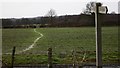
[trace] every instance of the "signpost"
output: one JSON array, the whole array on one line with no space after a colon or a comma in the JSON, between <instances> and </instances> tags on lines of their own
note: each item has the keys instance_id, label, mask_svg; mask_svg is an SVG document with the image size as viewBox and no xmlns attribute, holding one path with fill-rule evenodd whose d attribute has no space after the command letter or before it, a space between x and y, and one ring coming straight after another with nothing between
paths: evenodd
<instances>
[{"instance_id":1,"label":"signpost","mask_svg":"<svg viewBox=\"0 0 120 68\"><path fill-rule=\"evenodd\" d=\"M104 14L108 11L106 6L101 6L101 3L97 3L95 4L95 8L93 8L93 10L95 13L95 22L96 28L95 26L96 32L96 67L98 68L102 68L102 39L101 30L101 26L100 15L101 17L100 13L104 13Z\"/></svg>"},{"instance_id":2,"label":"signpost","mask_svg":"<svg viewBox=\"0 0 120 68\"><path fill-rule=\"evenodd\" d=\"M102 50L101 37L101 24L99 20L100 19L99 8L101 5L100 3L96 3L96 6L95 17L96 31L96 64L97 68L102 68Z\"/></svg>"}]
</instances>

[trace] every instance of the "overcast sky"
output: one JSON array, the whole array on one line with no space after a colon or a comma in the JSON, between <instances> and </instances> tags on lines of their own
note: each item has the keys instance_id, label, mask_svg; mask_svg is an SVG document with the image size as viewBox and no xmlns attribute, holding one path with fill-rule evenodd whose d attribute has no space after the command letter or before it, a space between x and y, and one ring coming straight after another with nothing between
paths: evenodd
<instances>
[{"instance_id":1,"label":"overcast sky","mask_svg":"<svg viewBox=\"0 0 120 68\"><path fill-rule=\"evenodd\" d=\"M106 6L107 6L109 11L108 11L109 13L113 11L115 11L117 14L118 10L118 1L120 0L83 0L85 1L81 0L0 0L0 18L15 18L28 17L32 17L43 16L47 14L47 13L50 9L54 9L59 17L59 15L68 15L79 14L84 10L87 3L91 1L96 1L104 3L102 4Z\"/></svg>"}]
</instances>

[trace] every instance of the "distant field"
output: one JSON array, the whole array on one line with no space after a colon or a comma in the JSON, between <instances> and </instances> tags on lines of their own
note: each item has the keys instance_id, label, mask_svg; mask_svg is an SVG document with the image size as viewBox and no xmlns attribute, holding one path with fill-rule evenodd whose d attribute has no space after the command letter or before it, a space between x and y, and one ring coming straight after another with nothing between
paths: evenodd
<instances>
[{"instance_id":1,"label":"distant field","mask_svg":"<svg viewBox=\"0 0 120 68\"><path fill-rule=\"evenodd\" d=\"M54 48L53 49L53 55L54 63L72 63L72 51L74 50L79 53L76 54L78 60L81 61L83 56L84 56L84 53L86 53L86 57L84 61L84 63L93 62L95 62L95 28L93 27L82 27L80 28L37 28L36 31L39 32L44 35L41 39L39 39L33 48L21 54L17 54L16 57L15 64L36 64L47 63L47 49L50 47ZM12 51L12 47L15 46L17 47L16 52L18 52L30 46L36 38L38 38L40 35L34 32L34 29L3 29L3 34L2 38L3 42L2 44L3 54L3 58L4 62L10 63L10 55L6 55L5 53L9 53ZM104 27L102 28L102 32L103 56L103 61L106 63L116 63L118 59L118 28L116 27ZM37 62L34 62L35 61Z\"/></svg>"}]
</instances>

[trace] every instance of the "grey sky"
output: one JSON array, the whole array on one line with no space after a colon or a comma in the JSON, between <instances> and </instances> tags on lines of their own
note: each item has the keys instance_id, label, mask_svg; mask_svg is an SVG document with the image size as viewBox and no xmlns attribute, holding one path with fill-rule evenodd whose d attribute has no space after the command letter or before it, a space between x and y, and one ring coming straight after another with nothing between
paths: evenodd
<instances>
[{"instance_id":1,"label":"grey sky","mask_svg":"<svg viewBox=\"0 0 120 68\"><path fill-rule=\"evenodd\" d=\"M1 7L0 12L0 17L5 18L12 18L10 17L14 18L17 17L15 18L27 17L31 17L44 16L48 11L49 10L52 8L53 9L56 11L57 15L66 15L66 14L68 15L79 14L85 9L86 3L90 2L91 0L83 0L85 1L81 0L3 0L5 1L1 0L0 9ZM116 11L114 12L118 12L118 1L120 0L113 0L115 1L109 0L109 3L108 0L92 0L93 1L98 1L103 3L103 4L108 6L109 12Z\"/></svg>"}]
</instances>

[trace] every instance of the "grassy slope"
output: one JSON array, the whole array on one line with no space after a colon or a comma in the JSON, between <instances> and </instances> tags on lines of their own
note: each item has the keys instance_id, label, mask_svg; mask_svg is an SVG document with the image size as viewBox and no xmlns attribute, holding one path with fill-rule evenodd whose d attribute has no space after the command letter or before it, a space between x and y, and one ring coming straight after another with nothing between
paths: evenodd
<instances>
[{"instance_id":1,"label":"grassy slope","mask_svg":"<svg viewBox=\"0 0 120 68\"><path fill-rule=\"evenodd\" d=\"M46 52L49 47L52 47L53 49L54 59L54 63L72 63L71 56L72 50L75 50L80 52L82 51L86 51L87 53L87 59L85 60L91 61L95 61L95 29L92 27L84 27L80 28L41 28L36 30L40 32L45 36L39 40L34 48L29 51L26 52L27 55L19 55L16 56L16 64L32 63L33 65L33 61L37 61L34 63L46 63L47 58L45 54L46 54L47 54ZM4 49L9 48L14 45L17 45L17 49L20 50L25 47L32 43L33 39L34 39L40 35L34 33L32 29L11 29L13 30L6 29L8 30L3 30L3 48L3 52L7 52L11 49L5 50ZM102 33L103 39L102 37L103 47L103 60L105 60L107 62L113 62L117 60L118 44L118 32L117 27L105 27L102 29ZM78 54L81 58L80 57L80 61L83 55L84 54ZM65 57L64 58L60 58L61 54ZM20 61L22 60L26 60L24 62ZM41 54L44 54L43 56L39 55ZM10 59L10 57L8 61L9 63ZM7 57L7 55L4 56ZM6 59L5 61L7 61Z\"/></svg>"}]
</instances>

